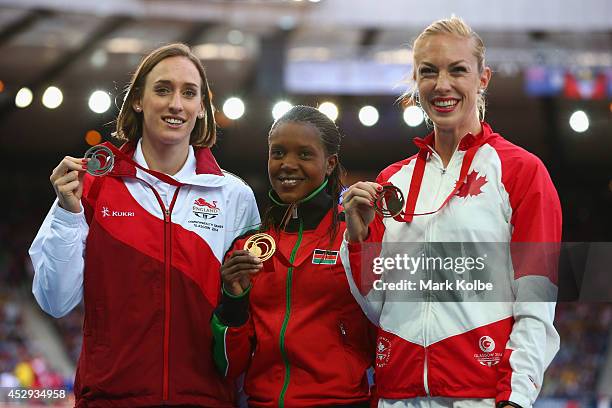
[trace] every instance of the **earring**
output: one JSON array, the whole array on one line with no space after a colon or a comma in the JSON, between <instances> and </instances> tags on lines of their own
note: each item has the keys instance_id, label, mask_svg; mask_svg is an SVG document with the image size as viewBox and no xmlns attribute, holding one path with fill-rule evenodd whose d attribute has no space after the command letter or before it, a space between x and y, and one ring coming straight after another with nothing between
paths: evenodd
<instances>
[{"instance_id":1,"label":"earring","mask_svg":"<svg viewBox=\"0 0 612 408\"><path fill-rule=\"evenodd\" d=\"M198 118L201 119L204 117L204 113L202 112L201 111L198 115Z\"/></svg>"},{"instance_id":2,"label":"earring","mask_svg":"<svg viewBox=\"0 0 612 408\"><path fill-rule=\"evenodd\" d=\"M480 88L478 91L479 94L482 95L484 94L485 90L484 88Z\"/></svg>"},{"instance_id":3,"label":"earring","mask_svg":"<svg viewBox=\"0 0 612 408\"><path fill-rule=\"evenodd\" d=\"M141 107L136 107L134 108L136 112L141 112L142 107L141 109Z\"/></svg>"}]
</instances>

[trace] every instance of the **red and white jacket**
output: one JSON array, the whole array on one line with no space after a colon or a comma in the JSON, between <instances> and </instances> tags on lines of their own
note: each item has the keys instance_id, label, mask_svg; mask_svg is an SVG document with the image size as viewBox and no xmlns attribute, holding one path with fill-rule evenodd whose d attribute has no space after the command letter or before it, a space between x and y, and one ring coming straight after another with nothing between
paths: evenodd
<instances>
[{"instance_id":1,"label":"red and white jacket","mask_svg":"<svg viewBox=\"0 0 612 408\"><path fill-rule=\"evenodd\" d=\"M453 399L492 399L512 402L526 408L533 404L541 388L544 371L558 350L559 337L553 325L556 288L554 253L542 256L543 252L558 244L561 238L561 210L558 196L545 167L538 158L493 132L484 121L480 135L465 135L445 170L440 158L433 148L434 133L417 141L421 153L386 168L377 178L377 183L391 183L403 191L410 214L416 214L409 223L377 216L369 228L369 235L364 244L350 244L344 239L341 254L352 292L370 319L379 326L376 371L377 391L384 407L388 400L403 400L403 406L418 406L417 397L445 397ZM394 243L496 243L505 262L497 262L491 269L500 282L507 278L511 302L442 302L426 297L424 301L385 301L374 288L368 274L372 269L373 257ZM464 157L473 145L475 154L461 188L457 185ZM419 194L410 194L410 185L419 187L415 169L422 174ZM547 258L550 262L544 269L534 268ZM364 249L373 245L380 246L371 255ZM424 168L417 165L419 154L424 158ZM531 252L531 258L525 261L525 252ZM533 298L534 291L545 295ZM515 244L519 250L510 249Z\"/></svg>"},{"instance_id":2,"label":"red and white jacket","mask_svg":"<svg viewBox=\"0 0 612 408\"><path fill-rule=\"evenodd\" d=\"M217 374L211 354L212 340L209 322L220 295L219 269L222 257L234 238L260 222L253 192L243 181L219 168L209 149L190 149L188 159L182 170L172 177L146 170L146 164L139 144L125 144L116 154L113 172L102 177L85 176L82 203L84 211L75 215L53 205L29 250L35 270L33 292L42 309L56 317L64 316L83 298L85 313L82 348L74 385L77 407L127 407L173 405L232 407L235 403L234 385Z\"/></svg>"}]
</instances>

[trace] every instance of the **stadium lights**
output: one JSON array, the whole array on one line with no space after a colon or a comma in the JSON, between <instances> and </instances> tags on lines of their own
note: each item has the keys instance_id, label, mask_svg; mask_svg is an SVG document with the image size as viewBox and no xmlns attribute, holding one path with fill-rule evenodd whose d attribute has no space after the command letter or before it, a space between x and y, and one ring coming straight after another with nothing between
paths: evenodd
<instances>
[{"instance_id":1,"label":"stadium lights","mask_svg":"<svg viewBox=\"0 0 612 408\"><path fill-rule=\"evenodd\" d=\"M279 101L273 106L272 113L274 120L277 120L293 107L293 106L290 102L286 101Z\"/></svg>"},{"instance_id":2,"label":"stadium lights","mask_svg":"<svg viewBox=\"0 0 612 408\"><path fill-rule=\"evenodd\" d=\"M570 117L569 122L570 126L575 132L580 133L585 132L589 127L589 121L588 117L584 111L578 110L573 113Z\"/></svg>"},{"instance_id":3,"label":"stadium lights","mask_svg":"<svg viewBox=\"0 0 612 408\"><path fill-rule=\"evenodd\" d=\"M87 131L85 136L85 140L89 145L94 146L98 144L102 141L102 137L100 133L98 131L94 130L91 130Z\"/></svg>"},{"instance_id":4,"label":"stadium lights","mask_svg":"<svg viewBox=\"0 0 612 408\"><path fill-rule=\"evenodd\" d=\"M100 90L95 90L90 96L88 104L89 108L94 112L100 114L106 112L110 108L111 104L111 99L108 93Z\"/></svg>"},{"instance_id":5,"label":"stadium lights","mask_svg":"<svg viewBox=\"0 0 612 408\"><path fill-rule=\"evenodd\" d=\"M24 108L30 105L33 99L33 95L32 91L28 88L26 87L22 87L17 93L15 98L15 102L16 106L20 108Z\"/></svg>"},{"instance_id":6,"label":"stadium lights","mask_svg":"<svg viewBox=\"0 0 612 408\"><path fill-rule=\"evenodd\" d=\"M230 30L227 35L227 39L230 44L235 45L240 45L244 43L244 34L239 30L233 29L235 30Z\"/></svg>"},{"instance_id":7,"label":"stadium lights","mask_svg":"<svg viewBox=\"0 0 612 408\"><path fill-rule=\"evenodd\" d=\"M232 120L236 120L243 116L245 110L245 106L243 102L240 98L234 97L230 97L232 98L227 99L223 106L222 110L226 117Z\"/></svg>"},{"instance_id":8,"label":"stadium lights","mask_svg":"<svg viewBox=\"0 0 612 408\"><path fill-rule=\"evenodd\" d=\"M378 110L374 107L369 105L361 108L358 115L360 121L364 126L369 127L373 126L378 122L379 116Z\"/></svg>"},{"instance_id":9,"label":"stadium lights","mask_svg":"<svg viewBox=\"0 0 612 408\"><path fill-rule=\"evenodd\" d=\"M45 107L49 109L54 109L60 106L63 100L63 96L62 91L58 88L54 86L49 86L44 92L42 98L42 102Z\"/></svg>"},{"instance_id":10,"label":"stadium lights","mask_svg":"<svg viewBox=\"0 0 612 408\"><path fill-rule=\"evenodd\" d=\"M327 116L333 121L337 120L338 114L338 109L337 107L334 103L330 102L323 102L323 103L319 105L318 110L325 114Z\"/></svg>"},{"instance_id":11,"label":"stadium lights","mask_svg":"<svg viewBox=\"0 0 612 408\"><path fill-rule=\"evenodd\" d=\"M418 107L413 105L414 106L409 106L404 110L403 117L404 120L408 126L415 127L419 126L423 122L424 118L422 109Z\"/></svg>"}]
</instances>

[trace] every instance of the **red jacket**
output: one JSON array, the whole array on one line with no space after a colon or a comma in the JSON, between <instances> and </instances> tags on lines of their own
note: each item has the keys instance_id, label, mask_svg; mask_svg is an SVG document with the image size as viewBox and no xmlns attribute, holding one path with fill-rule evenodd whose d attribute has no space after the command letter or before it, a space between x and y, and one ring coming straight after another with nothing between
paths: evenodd
<instances>
[{"instance_id":1,"label":"red jacket","mask_svg":"<svg viewBox=\"0 0 612 408\"><path fill-rule=\"evenodd\" d=\"M330 244L330 229L333 216L331 198L324 192L299 206L297 216L288 225L287 232L266 231L276 240L277 248L294 267L288 267L275 256L264 264L264 269L254 277L250 291L241 297L225 295L213 318L215 361L222 372L228 377L235 377L246 370L245 392L249 395L249 407L308 407L341 405L367 401L369 397L366 370L373 362L373 327L368 321L351 295L338 252L345 228L344 222L340 222L338 230ZM237 240L232 249L242 249L247 236ZM276 207L277 221L286 209Z\"/></svg>"},{"instance_id":2,"label":"red jacket","mask_svg":"<svg viewBox=\"0 0 612 408\"><path fill-rule=\"evenodd\" d=\"M195 151L197 174L183 184L174 182L168 198L169 206L164 205L150 177L143 183L134 165L118 156L112 173L102 178L85 177L83 203L89 230L87 238L83 285L85 314L83 346L76 373L75 392L78 407L130 407L178 404L207 407L233 407L235 396L233 383L218 375L209 352L212 338L208 323L219 298L219 261L236 235L235 221L240 219L243 226L248 224L247 215L256 209L252 193L242 181L221 171L208 148ZM197 203L204 200L215 203L216 211L207 213L208 218L201 217L202 208ZM131 144L123 149L128 156L132 156ZM247 202L247 212L241 211L241 202ZM214 223L217 231L203 226ZM160 177L171 183L171 177Z\"/></svg>"}]
</instances>

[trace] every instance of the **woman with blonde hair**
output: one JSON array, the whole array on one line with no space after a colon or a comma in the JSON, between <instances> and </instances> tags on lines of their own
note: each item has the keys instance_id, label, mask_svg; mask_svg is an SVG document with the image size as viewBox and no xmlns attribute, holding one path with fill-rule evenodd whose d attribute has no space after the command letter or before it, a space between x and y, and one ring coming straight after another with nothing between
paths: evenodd
<instances>
[{"instance_id":1,"label":"woman with blonde hair","mask_svg":"<svg viewBox=\"0 0 612 408\"><path fill-rule=\"evenodd\" d=\"M86 173L90 159L66 156L53 171L50 178L57 197L29 251L35 271L33 292L42 309L55 317L63 316L84 300L83 344L74 385L77 407L144 406L183 405L205 407L231 407L235 405L234 385L217 375L210 352L212 340L209 322L220 297L219 269L223 256L236 237L260 221L252 191L244 182L219 167L210 150L216 141L215 125L209 87L203 65L185 44L171 44L154 50L143 59L133 76L117 121L116 137L125 142L119 149L105 143L114 156L114 165L108 174L98 178Z\"/></svg>"},{"instance_id":2,"label":"woman with blonde hair","mask_svg":"<svg viewBox=\"0 0 612 408\"><path fill-rule=\"evenodd\" d=\"M342 197L347 219L341 254L353 293L368 316L379 327L376 353L376 381L380 407L506 407L531 407L541 388L544 371L558 350L559 338L553 326L555 285L554 260L546 250L548 244L557 245L561 238L561 210L558 196L545 167L537 157L503 138L484 121L484 95L491 78L491 69L485 65L485 47L480 37L461 18L453 17L434 22L419 35L413 45L413 77L416 88L406 96L423 108L434 130L423 139L415 139L419 152L414 156L389 166L381 172L375 182L361 181L351 186ZM375 282L368 276L379 257L395 244L425 262L415 276L426 284L417 295L406 290L401 297L389 287L380 287L396 278L397 267ZM460 291L449 285L438 291L431 284L431 276L450 271L446 276L464 277L466 249L482 247L481 243L496 243L485 247L496 252L497 259L480 253L484 273L471 276L488 276L492 281L505 282L494 296L481 292ZM463 258L451 258L450 266L431 266L428 261L455 244Z\"/></svg>"}]
</instances>

